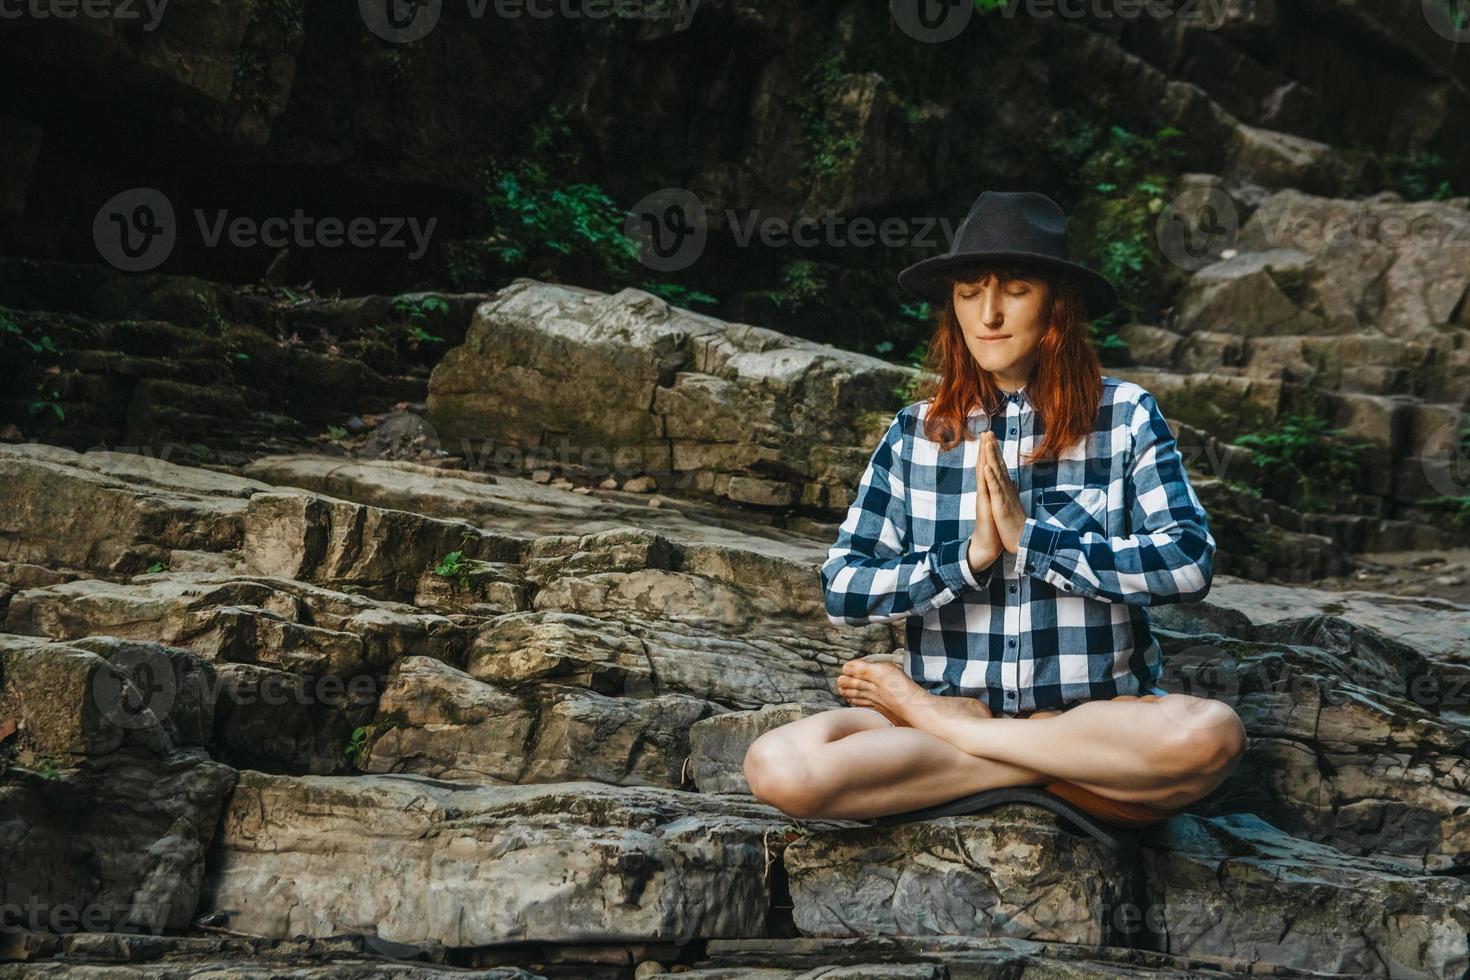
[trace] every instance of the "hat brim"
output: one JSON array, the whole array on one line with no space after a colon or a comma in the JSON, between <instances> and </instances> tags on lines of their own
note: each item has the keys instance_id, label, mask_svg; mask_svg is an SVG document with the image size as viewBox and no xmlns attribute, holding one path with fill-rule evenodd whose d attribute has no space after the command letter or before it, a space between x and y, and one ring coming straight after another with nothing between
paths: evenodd
<instances>
[{"instance_id":1,"label":"hat brim","mask_svg":"<svg viewBox=\"0 0 1470 980\"><path fill-rule=\"evenodd\" d=\"M937 305L944 305L950 294L952 286L947 274L956 269L987 261L1018 263L1061 275L1069 279L1078 291L1083 301L1088 319L1096 319L1116 309L1120 301L1116 288L1106 278L1085 266L1048 255L1015 251L979 252L958 255L940 255L921 260L898 273L898 283L911 293Z\"/></svg>"}]
</instances>

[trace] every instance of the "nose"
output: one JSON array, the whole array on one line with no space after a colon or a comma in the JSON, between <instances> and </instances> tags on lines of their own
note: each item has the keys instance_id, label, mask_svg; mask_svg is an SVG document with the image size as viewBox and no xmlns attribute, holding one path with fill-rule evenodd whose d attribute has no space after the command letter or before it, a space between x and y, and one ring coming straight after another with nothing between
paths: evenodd
<instances>
[{"instance_id":1,"label":"nose","mask_svg":"<svg viewBox=\"0 0 1470 980\"><path fill-rule=\"evenodd\" d=\"M999 330L1002 325L1003 317L1000 287L993 282L982 288L981 299L981 321L988 329Z\"/></svg>"}]
</instances>

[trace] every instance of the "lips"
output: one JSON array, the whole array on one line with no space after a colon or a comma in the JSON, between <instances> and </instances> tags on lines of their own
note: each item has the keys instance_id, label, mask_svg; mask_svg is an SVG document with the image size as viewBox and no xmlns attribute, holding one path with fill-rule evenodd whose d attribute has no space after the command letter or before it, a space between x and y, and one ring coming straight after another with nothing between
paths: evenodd
<instances>
[{"instance_id":1,"label":"lips","mask_svg":"<svg viewBox=\"0 0 1470 980\"><path fill-rule=\"evenodd\" d=\"M988 336L976 337L977 341L984 343L992 343L1001 341L1010 338L1011 335L997 335L995 336Z\"/></svg>"}]
</instances>

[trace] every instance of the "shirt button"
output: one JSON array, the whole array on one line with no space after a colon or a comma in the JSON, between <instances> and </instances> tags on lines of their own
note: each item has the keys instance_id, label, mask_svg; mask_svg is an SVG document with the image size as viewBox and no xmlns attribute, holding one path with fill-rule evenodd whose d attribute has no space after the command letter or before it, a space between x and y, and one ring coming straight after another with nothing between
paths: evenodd
<instances>
[{"instance_id":1,"label":"shirt button","mask_svg":"<svg viewBox=\"0 0 1470 980\"><path fill-rule=\"evenodd\" d=\"M1009 638L1007 642L1010 647L1015 647L1017 642L1015 638Z\"/></svg>"},{"instance_id":2,"label":"shirt button","mask_svg":"<svg viewBox=\"0 0 1470 980\"><path fill-rule=\"evenodd\" d=\"M1012 436L1016 435L1016 430L1013 426L1008 430L1008 434Z\"/></svg>"},{"instance_id":3,"label":"shirt button","mask_svg":"<svg viewBox=\"0 0 1470 980\"><path fill-rule=\"evenodd\" d=\"M1064 583L1063 586L1064 591L1071 591L1072 587L1070 583Z\"/></svg>"},{"instance_id":4,"label":"shirt button","mask_svg":"<svg viewBox=\"0 0 1470 980\"><path fill-rule=\"evenodd\" d=\"M1009 592L1014 595L1017 591L1017 587L1014 583L1009 586Z\"/></svg>"},{"instance_id":5,"label":"shirt button","mask_svg":"<svg viewBox=\"0 0 1470 980\"><path fill-rule=\"evenodd\" d=\"M1006 700L1014 700L1015 696L1014 692L1007 691L1005 694Z\"/></svg>"}]
</instances>

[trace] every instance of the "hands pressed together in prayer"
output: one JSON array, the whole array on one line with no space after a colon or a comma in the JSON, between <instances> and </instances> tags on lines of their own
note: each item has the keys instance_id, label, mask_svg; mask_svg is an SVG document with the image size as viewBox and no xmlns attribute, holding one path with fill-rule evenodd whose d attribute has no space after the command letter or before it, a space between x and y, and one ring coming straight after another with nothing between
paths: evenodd
<instances>
[{"instance_id":1,"label":"hands pressed together in prayer","mask_svg":"<svg viewBox=\"0 0 1470 980\"><path fill-rule=\"evenodd\" d=\"M1013 554L1017 551L1027 515L1022 507L1018 491L1010 476L993 431L987 430L982 434L976 467L976 519L967 554L972 570L978 574L998 558L1003 550Z\"/></svg>"}]
</instances>

